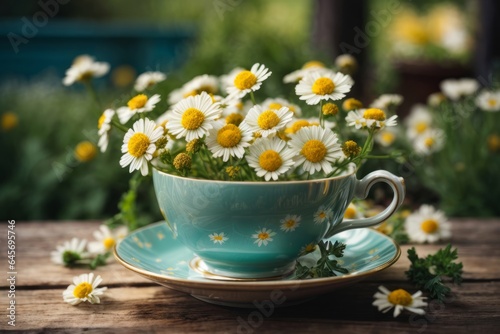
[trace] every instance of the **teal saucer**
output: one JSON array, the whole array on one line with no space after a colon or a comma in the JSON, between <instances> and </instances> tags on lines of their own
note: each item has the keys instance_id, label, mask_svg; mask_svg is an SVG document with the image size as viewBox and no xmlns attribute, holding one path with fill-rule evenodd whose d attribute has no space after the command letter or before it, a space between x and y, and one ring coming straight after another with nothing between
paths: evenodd
<instances>
[{"instance_id":1,"label":"teal saucer","mask_svg":"<svg viewBox=\"0 0 500 334\"><path fill-rule=\"evenodd\" d=\"M273 301L277 306L296 304L344 286L350 285L389 267L397 261L401 253L399 246L390 238L370 228L357 229L345 231L333 236L328 240L346 243L346 249L343 257L339 259L340 264L349 270L349 273L332 277L309 279L297 279L292 275L271 279L246 280L215 276L203 271L203 262L172 236L171 230L165 222L158 222L132 232L115 247L114 255L123 266L153 281L169 288L187 293L206 302L228 306L241 307L254 307L257 303ZM317 250L299 259L302 264L312 266L320 254Z\"/></svg>"}]
</instances>

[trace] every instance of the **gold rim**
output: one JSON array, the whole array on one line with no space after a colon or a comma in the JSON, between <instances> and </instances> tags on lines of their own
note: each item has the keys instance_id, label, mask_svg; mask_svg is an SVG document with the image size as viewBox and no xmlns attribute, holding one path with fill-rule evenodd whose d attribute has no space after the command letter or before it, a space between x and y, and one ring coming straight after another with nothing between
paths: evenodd
<instances>
[{"instance_id":1,"label":"gold rim","mask_svg":"<svg viewBox=\"0 0 500 334\"><path fill-rule=\"evenodd\" d=\"M117 248L119 244L115 245L113 249L114 256L118 262L128 269L152 280L156 282L161 281L174 283L179 286L184 286L188 287L195 286L198 288L216 288L220 290L233 290L236 288L249 288L252 290L259 290L267 288L275 288L279 287L283 288L290 287L314 287L327 285L337 282L355 280L359 280L392 266L399 258L401 254L401 250L398 244L391 238L380 232L370 228L371 232L378 234L387 239L392 243L396 250L395 254L392 259L370 270L359 273L354 273L343 276L338 276L322 278L318 278L299 280L301 279L273 281L235 281L225 280L197 281L186 278L179 278L156 274L146 270L138 268L127 262L118 255ZM132 233L136 233L148 228L152 228L166 222L159 222L140 228Z\"/></svg>"}]
</instances>

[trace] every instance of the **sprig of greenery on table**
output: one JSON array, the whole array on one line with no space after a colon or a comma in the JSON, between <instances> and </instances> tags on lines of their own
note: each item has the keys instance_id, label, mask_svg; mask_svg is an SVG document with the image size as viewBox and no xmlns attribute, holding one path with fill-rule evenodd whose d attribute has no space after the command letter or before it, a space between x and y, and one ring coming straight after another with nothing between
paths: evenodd
<instances>
[{"instance_id":1,"label":"sprig of greenery on table","mask_svg":"<svg viewBox=\"0 0 500 334\"><path fill-rule=\"evenodd\" d=\"M409 270L405 272L409 280L419 288L428 292L431 298L442 301L450 294L451 290L444 282L443 277L447 277L455 284L460 284L462 280L463 266L461 262L453 262L458 259L457 249L452 250L451 245L447 245L444 249L440 249L434 254L429 255L424 258L420 258L417 254L414 246L408 250L408 258L411 263Z\"/></svg>"},{"instance_id":2,"label":"sprig of greenery on table","mask_svg":"<svg viewBox=\"0 0 500 334\"><path fill-rule=\"evenodd\" d=\"M297 261L295 276L298 279L310 278L327 277L337 276L336 271L344 274L348 273L348 270L340 265L336 259L332 259L331 256L338 258L343 257L343 255L346 245L337 241L333 245L331 241L326 242L322 241L317 244L320 251L321 255L317 261L315 266L311 267L304 266Z\"/></svg>"}]
</instances>

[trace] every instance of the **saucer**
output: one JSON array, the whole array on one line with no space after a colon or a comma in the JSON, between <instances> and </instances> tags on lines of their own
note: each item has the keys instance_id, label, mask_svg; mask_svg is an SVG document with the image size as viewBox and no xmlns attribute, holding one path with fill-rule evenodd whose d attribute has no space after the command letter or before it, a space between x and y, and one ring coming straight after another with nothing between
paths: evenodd
<instances>
[{"instance_id":1,"label":"saucer","mask_svg":"<svg viewBox=\"0 0 500 334\"><path fill-rule=\"evenodd\" d=\"M345 255L337 261L350 272L331 277L307 279L297 279L292 275L280 278L263 280L221 279L208 275L192 264L200 261L195 254L175 239L166 222L159 222L139 229L131 233L115 246L114 255L123 266L163 286L189 294L196 298L210 303L235 307L254 307L271 302L278 306L296 304L345 286L353 284L391 266L397 261L401 253L399 246L390 238L372 229L366 228L344 231L333 236L328 240L346 243ZM298 259L302 265L312 266L319 257L319 249Z\"/></svg>"}]
</instances>

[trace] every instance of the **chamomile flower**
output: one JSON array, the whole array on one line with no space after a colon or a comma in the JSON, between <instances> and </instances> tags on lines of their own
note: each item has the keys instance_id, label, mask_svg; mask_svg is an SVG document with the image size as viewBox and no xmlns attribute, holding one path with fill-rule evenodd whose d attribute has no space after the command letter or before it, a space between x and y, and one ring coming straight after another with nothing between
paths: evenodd
<instances>
[{"instance_id":1,"label":"chamomile flower","mask_svg":"<svg viewBox=\"0 0 500 334\"><path fill-rule=\"evenodd\" d=\"M393 106L395 107L400 105L403 101L403 97L401 95L395 94L383 94L380 96L371 103L370 107L373 108L384 109L386 110Z\"/></svg>"},{"instance_id":2,"label":"chamomile flower","mask_svg":"<svg viewBox=\"0 0 500 334\"><path fill-rule=\"evenodd\" d=\"M148 175L148 162L153 158L153 154L156 149L155 143L164 133L163 127L157 126L155 122L146 118L144 119L140 119L134 123L132 129L128 130L124 137L121 149L122 153L126 153L120 158L120 166L123 168L130 165L129 171L140 170L142 175Z\"/></svg>"},{"instance_id":3,"label":"chamomile flower","mask_svg":"<svg viewBox=\"0 0 500 334\"><path fill-rule=\"evenodd\" d=\"M413 106L408 116L405 120L405 124L407 129L407 137L411 140L413 140L427 131L431 128L433 121L432 115L428 109L425 105L418 104Z\"/></svg>"},{"instance_id":4,"label":"chamomile flower","mask_svg":"<svg viewBox=\"0 0 500 334\"><path fill-rule=\"evenodd\" d=\"M377 143L383 147L388 147L392 145L396 140L398 138L399 132L397 128L398 127L386 127L388 128L384 128L376 133L374 139Z\"/></svg>"},{"instance_id":5,"label":"chamomile flower","mask_svg":"<svg viewBox=\"0 0 500 334\"><path fill-rule=\"evenodd\" d=\"M256 231L256 233L252 235L252 238L255 239L254 243L257 243L260 248L262 245L267 246L269 242L271 242L274 240L271 238L277 234L271 230L272 229L263 228L261 229Z\"/></svg>"},{"instance_id":6,"label":"chamomile flower","mask_svg":"<svg viewBox=\"0 0 500 334\"><path fill-rule=\"evenodd\" d=\"M81 81L85 81L95 77L100 77L106 74L109 70L109 64L105 62L95 62L93 57L86 55L82 55L74 59L72 66L66 71L65 79L64 77L63 82L64 85L69 86L76 82Z\"/></svg>"},{"instance_id":7,"label":"chamomile flower","mask_svg":"<svg viewBox=\"0 0 500 334\"><path fill-rule=\"evenodd\" d=\"M100 148L101 152L105 152L107 148L109 141L109 132L111 128L111 123L112 119L115 114L115 111L111 109L106 109L100 117L98 121L98 136L99 134L98 147Z\"/></svg>"},{"instance_id":8,"label":"chamomile flower","mask_svg":"<svg viewBox=\"0 0 500 334\"><path fill-rule=\"evenodd\" d=\"M379 291L374 294L375 300L372 305L377 307L379 311L385 313L394 308L394 317L398 317L402 310L407 310L414 313L422 315L426 313L422 308L428 305L425 301L426 297L422 297L422 292L419 291L412 295L405 290L401 289L398 289L391 292L383 286L379 286Z\"/></svg>"},{"instance_id":9,"label":"chamomile flower","mask_svg":"<svg viewBox=\"0 0 500 334\"><path fill-rule=\"evenodd\" d=\"M349 112L345 119L349 126L353 126L357 129L364 128L374 128L381 129L387 126L395 126L397 123L397 115L394 115L387 119L385 113L382 109L374 108L369 108L367 109L354 110Z\"/></svg>"},{"instance_id":10,"label":"chamomile flower","mask_svg":"<svg viewBox=\"0 0 500 334\"><path fill-rule=\"evenodd\" d=\"M141 92L165 80L167 76L163 73L155 71L151 71L140 74L135 81L134 89L139 92Z\"/></svg>"},{"instance_id":11,"label":"chamomile flower","mask_svg":"<svg viewBox=\"0 0 500 334\"><path fill-rule=\"evenodd\" d=\"M326 175L333 171L332 163L344 157L340 146L337 135L327 128L322 128L318 126L311 126L302 128L293 135L288 143L295 155L296 166L301 166L302 170L313 174L322 170Z\"/></svg>"},{"instance_id":12,"label":"chamomile flower","mask_svg":"<svg viewBox=\"0 0 500 334\"><path fill-rule=\"evenodd\" d=\"M301 69L297 70L294 71L284 76L283 81L285 83L296 83L300 81L305 75L313 71L324 71L324 70L328 71L325 66L323 62L313 60L313 61L306 62L302 67Z\"/></svg>"},{"instance_id":13,"label":"chamomile flower","mask_svg":"<svg viewBox=\"0 0 500 334\"><path fill-rule=\"evenodd\" d=\"M156 94L148 98L148 96L144 94L138 94L128 101L127 106L124 106L117 109L117 113L120 123L124 124L130 120L134 115L140 113L149 112L153 110L156 105L160 100L160 95Z\"/></svg>"},{"instance_id":14,"label":"chamomile flower","mask_svg":"<svg viewBox=\"0 0 500 334\"><path fill-rule=\"evenodd\" d=\"M427 99L427 104L432 107L436 107L446 100L446 98L443 93L439 92L437 92L429 95Z\"/></svg>"},{"instance_id":15,"label":"chamomile flower","mask_svg":"<svg viewBox=\"0 0 500 334\"><path fill-rule=\"evenodd\" d=\"M209 130L213 128L213 122L220 117L221 110L218 103L213 103L212 99L205 91L200 94L195 96L191 96L182 100L174 106L170 121L166 125L167 130L178 138L182 138L185 137L188 142L194 139L202 138Z\"/></svg>"},{"instance_id":16,"label":"chamomile flower","mask_svg":"<svg viewBox=\"0 0 500 334\"><path fill-rule=\"evenodd\" d=\"M321 102L319 101L336 100L340 100L350 91L353 84L352 78L339 72L321 72L315 71L307 74L300 80L299 84L295 87L295 91L301 100L305 100L308 105L315 105Z\"/></svg>"},{"instance_id":17,"label":"chamomile flower","mask_svg":"<svg viewBox=\"0 0 500 334\"><path fill-rule=\"evenodd\" d=\"M332 209L329 209L324 206L320 206L316 212L314 214L314 223L317 224L321 224L330 221L333 217L333 213Z\"/></svg>"},{"instance_id":18,"label":"chamomile flower","mask_svg":"<svg viewBox=\"0 0 500 334\"><path fill-rule=\"evenodd\" d=\"M422 205L419 209L408 216L405 221L405 229L411 241L422 243L428 242L431 243L450 238L451 236L451 225L442 211L436 209L430 205Z\"/></svg>"},{"instance_id":19,"label":"chamomile flower","mask_svg":"<svg viewBox=\"0 0 500 334\"><path fill-rule=\"evenodd\" d=\"M218 92L219 82L218 78L215 76L205 74L203 75L197 76L190 81L185 84L182 89L184 98L201 94L203 91L210 95L216 94Z\"/></svg>"},{"instance_id":20,"label":"chamomile flower","mask_svg":"<svg viewBox=\"0 0 500 334\"><path fill-rule=\"evenodd\" d=\"M256 105L250 109L243 122L242 126L247 127L252 133L256 133L263 137L267 137L274 136L277 132L282 130L293 119L293 115L287 107L282 107L278 110L274 109L265 109L258 105Z\"/></svg>"},{"instance_id":21,"label":"chamomile flower","mask_svg":"<svg viewBox=\"0 0 500 334\"><path fill-rule=\"evenodd\" d=\"M362 215L355 204L351 202L346 209L344 216L345 219L350 219L361 218L362 216Z\"/></svg>"},{"instance_id":22,"label":"chamomile flower","mask_svg":"<svg viewBox=\"0 0 500 334\"><path fill-rule=\"evenodd\" d=\"M287 215L285 218L280 220L280 229L284 231L285 232L293 232L300 224L301 217L298 215Z\"/></svg>"},{"instance_id":23,"label":"chamomile flower","mask_svg":"<svg viewBox=\"0 0 500 334\"><path fill-rule=\"evenodd\" d=\"M476 105L480 108L485 111L493 112L497 112L500 111L500 91L483 91L477 96L476 101Z\"/></svg>"},{"instance_id":24,"label":"chamomile flower","mask_svg":"<svg viewBox=\"0 0 500 334\"><path fill-rule=\"evenodd\" d=\"M439 151L444 146L445 140L445 135L443 130L439 129L429 129L415 138L413 142L413 146L415 151L423 155L428 155L435 152Z\"/></svg>"},{"instance_id":25,"label":"chamomile flower","mask_svg":"<svg viewBox=\"0 0 500 334\"><path fill-rule=\"evenodd\" d=\"M219 78L220 85L222 91L227 92L227 88L233 86L234 84L234 80L239 73L243 71L245 71L245 69L240 67L237 67L233 69L227 74L221 75Z\"/></svg>"},{"instance_id":26,"label":"chamomile flower","mask_svg":"<svg viewBox=\"0 0 500 334\"><path fill-rule=\"evenodd\" d=\"M108 226L104 225L100 225L99 230L95 230L93 234L96 241L90 242L89 241L88 248L90 252L96 254L102 254L111 251L115 245L127 235L128 231L127 227L123 226L117 228L111 231Z\"/></svg>"},{"instance_id":27,"label":"chamomile flower","mask_svg":"<svg viewBox=\"0 0 500 334\"><path fill-rule=\"evenodd\" d=\"M238 73L235 77L231 86L227 87L228 98L243 98L247 94L253 91L257 91L260 87L263 81L267 79L272 73L271 71L262 64L257 63L252 66L250 70L243 70Z\"/></svg>"},{"instance_id":28,"label":"chamomile flower","mask_svg":"<svg viewBox=\"0 0 500 334\"><path fill-rule=\"evenodd\" d=\"M102 296L107 289L107 287L98 288L98 286L102 281L101 275L97 275L94 279L94 274L92 273L79 275L73 278L73 284L69 285L63 293L63 297L64 301L72 305L77 305L83 302L87 301L93 304L100 304L100 296Z\"/></svg>"},{"instance_id":29,"label":"chamomile flower","mask_svg":"<svg viewBox=\"0 0 500 334\"><path fill-rule=\"evenodd\" d=\"M65 241L63 244L56 247L56 251L51 251L51 259L54 263L68 266L73 265L80 260L89 258L89 254L85 250L87 244L87 240L83 239L73 238L69 241Z\"/></svg>"},{"instance_id":30,"label":"chamomile flower","mask_svg":"<svg viewBox=\"0 0 500 334\"><path fill-rule=\"evenodd\" d=\"M279 176L287 172L294 164L293 157L296 154L288 148L286 142L276 137L271 138L258 138L249 149L249 153L246 155L246 159L250 167L254 168L258 177L264 177L267 182L271 179L276 180L280 177Z\"/></svg>"},{"instance_id":31,"label":"chamomile flower","mask_svg":"<svg viewBox=\"0 0 500 334\"><path fill-rule=\"evenodd\" d=\"M476 92L479 88L479 83L474 79L464 78L456 80L452 79L448 79L441 82L440 87L444 95L452 100L457 100L463 97L468 96Z\"/></svg>"},{"instance_id":32,"label":"chamomile flower","mask_svg":"<svg viewBox=\"0 0 500 334\"><path fill-rule=\"evenodd\" d=\"M281 98L267 98L267 99L263 101L261 105L263 109L270 110L278 110L282 108L283 107L287 107L292 114L296 117L300 117L302 113L301 107L295 104L291 103L285 99Z\"/></svg>"},{"instance_id":33,"label":"chamomile flower","mask_svg":"<svg viewBox=\"0 0 500 334\"><path fill-rule=\"evenodd\" d=\"M252 134L248 129L232 124L225 124L222 122L214 122L213 128L209 130L209 133L206 139L206 144L208 148L212 153L213 157L222 157L224 162L228 161L231 156L240 159L244 156L246 147L250 146L250 142L253 138Z\"/></svg>"},{"instance_id":34,"label":"chamomile flower","mask_svg":"<svg viewBox=\"0 0 500 334\"><path fill-rule=\"evenodd\" d=\"M335 64L339 71L345 74L353 74L357 69L358 65L356 60L352 55L348 54L342 54L338 56L337 56L335 60Z\"/></svg>"}]
</instances>

